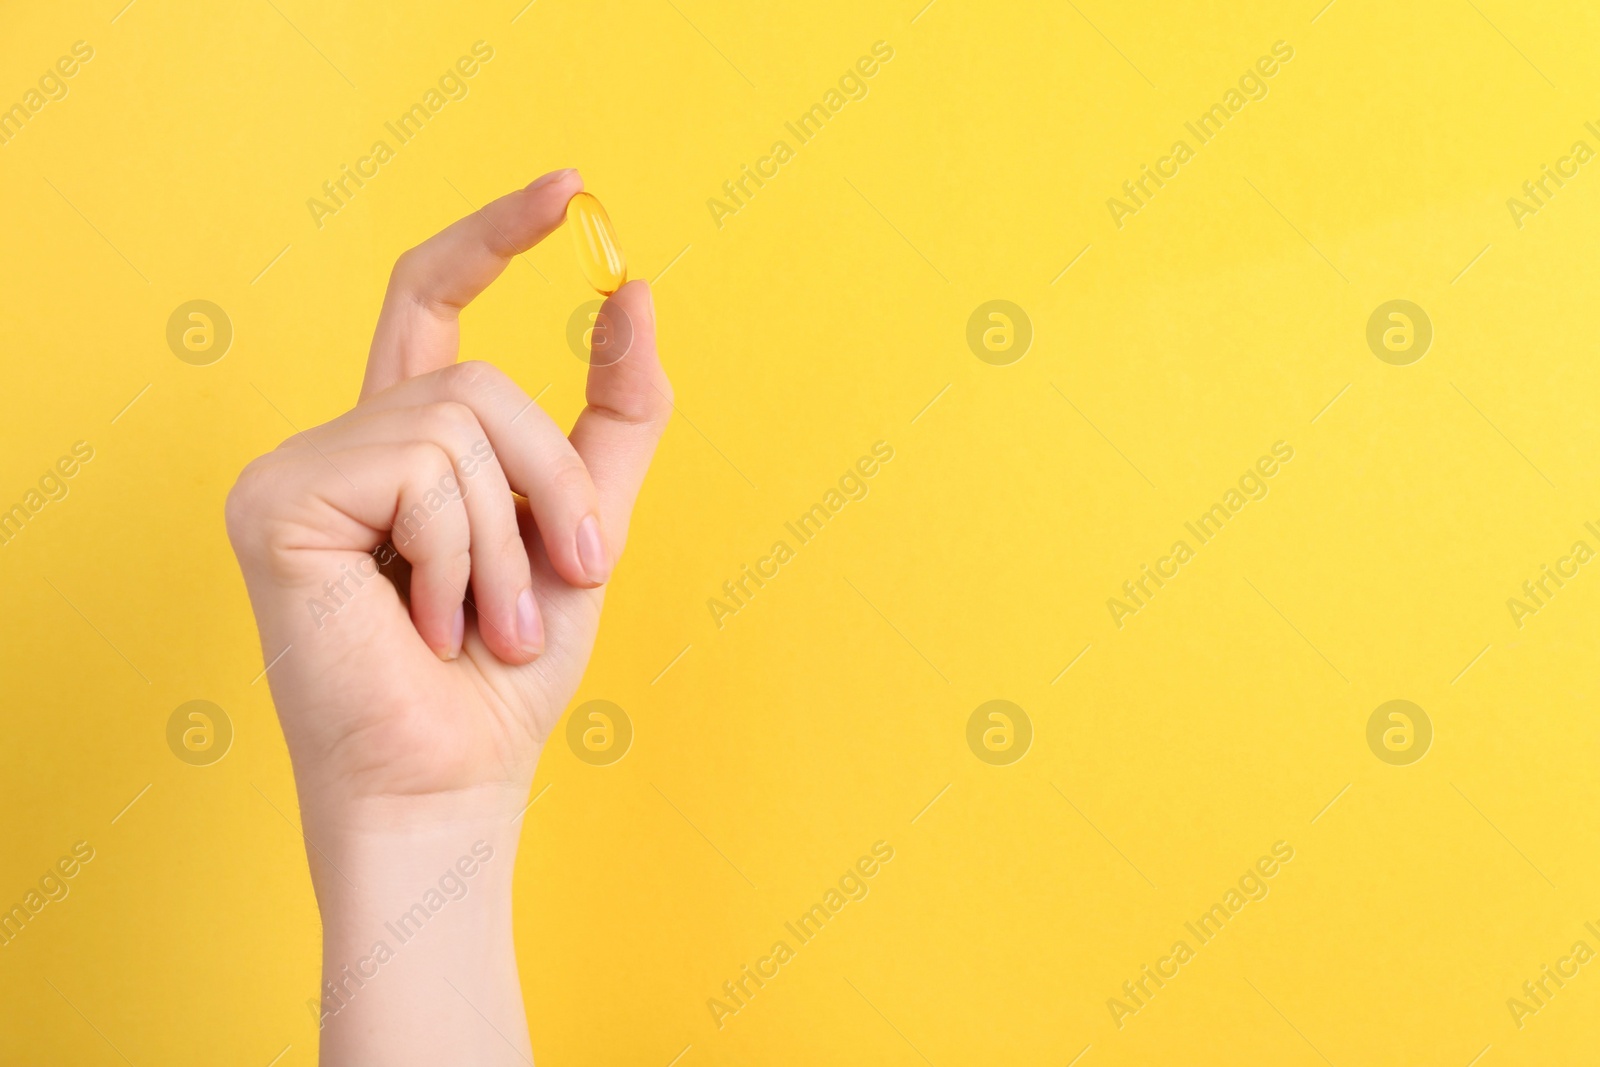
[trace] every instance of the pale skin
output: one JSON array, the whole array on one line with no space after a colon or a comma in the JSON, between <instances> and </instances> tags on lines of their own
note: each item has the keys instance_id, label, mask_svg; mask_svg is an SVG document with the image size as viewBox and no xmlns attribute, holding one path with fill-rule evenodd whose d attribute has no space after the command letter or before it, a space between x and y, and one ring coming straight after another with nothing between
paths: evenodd
<instances>
[{"instance_id":1,"label":"pale skin","mask_svg":"<svg viewBox=\"0 0 1600 1067\"><path fill-rule=\"evenodd\" d=\"M588 375L585 410L566 434L510 378L487 363L458 363L459 312L523 252L555 230L582 179L571 170L551 173L463 219L398 258L379 316L358 404L342 416L290 439L246 467L227 499L227 524L260 631L269 679L294 771L323 936L322 1064L526 1064L532 1055L512 939L511 884L521 820L542 746L579 685L595 639L606 586L625 545L632 509L673 402L656 350L654 306L647 283L633 280L608 299L607 314L632 324L632 341L621 355L597 347ZM374 575L373 553L387 560L386 542L409 565L410 575ZM393 923L421 903L429 914L397 935Z\"/></svg>"}]
</instances>

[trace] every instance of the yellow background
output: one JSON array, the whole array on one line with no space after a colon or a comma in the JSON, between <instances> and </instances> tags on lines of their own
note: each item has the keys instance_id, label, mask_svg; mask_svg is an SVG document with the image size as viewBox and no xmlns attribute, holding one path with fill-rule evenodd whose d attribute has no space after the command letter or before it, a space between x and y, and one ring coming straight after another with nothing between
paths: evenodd
<instances>
[{"instance_id":1,"label":"yellow background","mask_svg":"<svg viewBox=\"0 0 1600 1067\"><path fill-rule=\"evenodd\" d=\"M1519 230L1505 203L1600 120L1600 15L1576 2L1189 4L804 3L750 6L688 0L482 4L111 1L9 6L0 38L0 105L9 105L79 39L96 54L0 154L4 219L0 505L10 507L78 439L96 456L0 555L5 715L0 903L9 908L80 838L97 856L0 956L0 1058L9 1063L313 1063L318 934L286 755L221 516L223 495L246 460L352 403L388 268L397 254L485 200L570 164L607 205L638 275L656 279L662 350L679 395L579 698L616 701L635 724L633 750L607 768L580 764L557 731L541 763L517 876L518 940L535 1051L543 1064L1081 1063L1563 1064L1594 1055L1600 966L1592 963L1519 1030L1505 1002L1600 920L1595 715L1600 578L1591 564L1519 630L1505 602L1600 519L1594 457L1600 164L1590 164ZM564 234L514 265L464 316L464 355L495 361L566 422L581 406L584 369L562 340L585 291ZM1120 631L1104 603L1280 439L1296 458ZM896 457L744 610L717 629L705 604L880 439ZM717 1028L706 1004L879 839L896 857L746 1008ZM1281 39L1296 52L1252 102L1120 231L1106 201ZM496 50L469 86L320 230L304 205L480 39ZM1279 839L1296 858L1121 1030L1106 1004ZM1379 362L1364 341L1368 315L1395 297L1420 303L1436 329L1427 357L1405 368ZM167 716L191 698L224 707L237 734L221 763L188 767L166 748ZM1037 735L1020 763L986 766L964 740L972 709L999 697L1024 707ZM222 305L236 336L220 363L190 367L166 348L167 316L192 298ZM1390 767L1366 747L1368 715L1394 697L1425 708L1436 736L1420 763ZM1036 339L1012 366L981 363L965 344L968 315L990 298L1024 307ZM783 130L880 39L895 55L809 145ZM797 156L719 229L705 202L782 137Z\"/></svg>"}]
</instances>

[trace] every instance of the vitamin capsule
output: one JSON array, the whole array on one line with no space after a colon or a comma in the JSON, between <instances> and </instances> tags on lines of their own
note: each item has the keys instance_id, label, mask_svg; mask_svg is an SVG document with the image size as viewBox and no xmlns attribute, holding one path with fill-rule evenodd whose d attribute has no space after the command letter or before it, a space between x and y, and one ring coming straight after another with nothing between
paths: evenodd
<instances>
[{"instance_id":1,"label":"vitamin capsule","mask_svg":"<svg viewBox=\"0 0 1600 1067\"><path fill-rule=\"evenodd\" d=\"M607 213L597 198L586 192L579 192L573 196L567 205L565 218L572 235L579 264L588 283L599 292L608 296L617 291L627 280L626 261Z\"/></svg>"}]
</instances>

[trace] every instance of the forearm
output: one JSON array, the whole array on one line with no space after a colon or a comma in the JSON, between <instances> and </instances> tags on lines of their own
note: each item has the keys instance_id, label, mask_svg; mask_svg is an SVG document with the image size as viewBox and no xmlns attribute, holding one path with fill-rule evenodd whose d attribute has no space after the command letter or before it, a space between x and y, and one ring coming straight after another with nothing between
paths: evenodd
<instances>
[{"instance_id":1,"label":"forearm","mask_svg":"<svg viewBox=\"0 0 1600 1067\"><path fill-rule=\"evenodd\" d=\"M506 806L458 799L382 802L352 816L307 816L308 851L324 927L321 1049L323 1066L470 1063L475 1065L530 1064L532 1059L513 944L511 894L518 828Z\"/></svg>"}]
</instances>

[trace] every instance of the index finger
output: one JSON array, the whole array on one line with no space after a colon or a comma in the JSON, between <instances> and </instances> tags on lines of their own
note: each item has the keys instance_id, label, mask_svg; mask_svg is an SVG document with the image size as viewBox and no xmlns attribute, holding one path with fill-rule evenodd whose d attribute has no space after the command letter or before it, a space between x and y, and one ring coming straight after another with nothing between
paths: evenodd
<instances>
[{"instance_id":1,"label":"index finger","mask_svg":"<svg viewBox=\"0 0 1600 1067\"><path fill-rule=\"evenodd\" d=\"M361 393L362 399L406 379L455 363L459 345L458 312L503 272L513 256L533 247L563 222L567 201L584 186L576 170L569 169L546 174L522 189L509 194L468 215L399 257L393 270L375 331Z\"/></svg>"}]
</instances>

